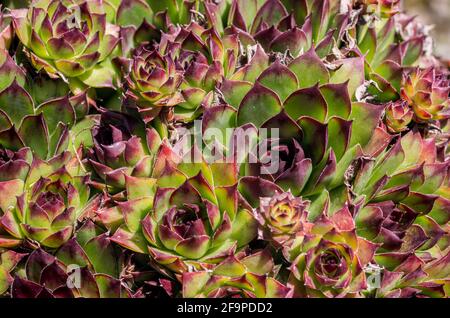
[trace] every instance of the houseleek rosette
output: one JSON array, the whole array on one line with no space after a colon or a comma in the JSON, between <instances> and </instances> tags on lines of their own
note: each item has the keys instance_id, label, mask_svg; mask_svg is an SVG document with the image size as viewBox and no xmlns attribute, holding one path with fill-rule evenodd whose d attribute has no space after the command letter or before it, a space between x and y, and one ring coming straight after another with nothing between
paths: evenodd
<instances>
[{"instance_id":1,"label":"houseleek rosette","mask_svg":"<svg viewBox=\"0 0 450 318\"><path fill-rule=\"evenodd\" d=\"M329 217L324 214L315 222L309 233L298 236L288 253L292 261L290 282L295 288L294 296L301 297L361 297L361 292L367 289L366 275L363 268L371 262L378 245L357 236L354 220L348 208L344 207Z\"/></svg>"},{"instance_id":2,"label":"houseleek rosette","mask_svg":"<svg viewBox=\"0 0 450 318\"><path fill-rule=\"evenodd\" d=\"M307 209L309 205L309 202L293 196L290 192L276 193L273 197L261 197L257 217L261 224L266 238L275 241L279 247L289 243L289 241L299 234L308 232L313 223L307 222L308 214Z\"/></svg>"},{"instance_id":3,"label":"houseleek rosette","mask_svg":"<svg viewBox=\"0 0 450 318\"><path fill-rule=\"evenodd\" d=\"M446 294L445 289L448 284L444 278L448 260L448 235L449 209L448 160L439 155L439 151L434 138L423 139L418 132L410 132L394 143L392 147L380 154L376 160L361 160L357 165L357 172L352 183L352 190L355 195L355 219L358 235L380 245L375 254L375 260L387 273L382 282L382 288L375 293L379 297L410 297L417 295L428 297L438 297ZM427 252L434 256L430 259L426 257Z\"/></svg>"},{"instance_id":4,"label":"houseleek rosette","mask_svg":"<svg viewBox=\"0 0 450 318\"><path fill-rule=\"evenodd\" d=\"M107 17L103 3L96 0L66 0L62 1L46 0L39 1L33 1L28 9L17 9L12 12L15 30L20 40L27 49L33 65L39 70L44 70L52 77L60 77L67 78L75 88L85 85L93 87L114 87L115 72L111 63L108 59L119 41L119 28L107 22Z\"/></svg>"},{"instance_id":5,"label":"houseleek rosette","mask_svg":"<svg viewBox=\"0 0 450 318\"><path fill-rule=\"evenodd\" d=\"M250 2L241 0L234 0L231 4L228 14L224 19L229 21L224 28L224 34L237 34L245 45L259 43L266 51L284 54L288 52L291 56L295 57L308 50L314 45L317 49L319 55L323 57L330 53L333 45L333 40L338 44L342 41L342 37L350 22L350 16L348 11L342 9L336 1L322 0L309 1L305 0L295 1L291 0L279 1ZM214 17L207 16L212 25L217 25ZM220 7L215 10L221 12Z\"/></svg>"},{"instance_id":6,"label":"houseleek rosette","mask_svg":"<svg viewBox=\"0 0 450 318\"><path fill-rule=\"evenodd\" d=\"M169 54L163 55L157 50L147 47L147 45L142 45L135 50L130 66L129 74L126 76L127 92L127 97L134 103L130 106L137 108L145 122L149 122L159 115L163 108L174 106L184 101L180 93L179 89L182 79L182 73L176 67L173 59Z\"/></svg>"},{"instance_id":7,"label":"houseleek rosette","mask_svg":"<svg viewBox=\"0 0 450 318\"><path fill-rule=\"evenodd\" d=\"M12 283L11 292L13 298L121 298L140 297L140 293L135 293L130 289L125 280L120 279L121 271L126 271L120 253L105 233L90 221L86 221L77 231L74 237L62 245L53 255L40 248L33 251L28 257L22 275L17 275Z\"/></svg>"},{"instance_id":8,"label":"houseleek rosette","mask_svg":"<svg viewBox=\"0 0 450 318\"><path fill-rule=\"evenodd\" d=\"M75 140L70 137L77 139L75 135L75 125L83 119L89 110L90 104L85 91L75 95L69 94L68 89L60 89L58 81L52 82L37 80L31 83L26 82L26 76L23 68L18 66L6 51L0 51L0 60L4 61L0 69L0 145L10 151L16 152L25 147L29 147L34 154L40 159L47 160L68 150L70 144ZM54 96L55 91L58 95Z\"/></svg>"},{"instance_id":9,"label":"houseleek rosette","mask_svg":"<svg viewBox=\"0 0 450 318\"><path fill-rule=\"evenodd\" d=\"M118 227L111 240L127 248L140 253L149 253L154 261L176 273L182 273L191 268L208 268L219 262L249 242L256 236L257 224L250 211L240 203L237 187L237 172L236 165L232 163L206 163L202 158L200 162L190 162L186 157L180 161L168 145L164 142L158 153L153 169L153 176L158 179L126 177L127 200L103 209L99 215L104 224L113 229ZM196 153L201 158L201 154Z\"/></svg>"},{"instance_id":10,"label":"houseleek rosette","mask_svg":"<svg viewBox=\"0 0 450 318\"><path fill-rule=\"evenodd\" d=\"M106 111L98 119L92 129L93 147L88 150L89 161L94 171L106 185L109 192L118 192L125 189L125 175L147 178L151 176L153 160L161 141L157 132L151 128L145 128L143 123L125 114Z\"/></svg>"},{"instance_id":11,"label":"houseleek rosette","mask_svg":"<svg viewBox=\"0 0 450 318\"><path fill-rule=\"evenodd\" d=\"M217 148L226 156L233 151L244 150L244 154L238 154L243 159L240 170L242 177L239 182L239 190L251 206L258 208L261 197L271 197L277 192L291 191L293 195L308 200L313 199L316 203L312 207L309 217L313 220L317 215L320 206L325 204L334 196L339 202L344 203L346 199L345 184L346 172L355 158L365 154L369 156L379 153L389 142L387 134L377 127L385 106L351 101L357 89L364 81L364 70L362 57L345 58L336 62L340 66L334 70L330 70L312 49L285 65L279 59L269 66L269 58L262 48L258 47L252 61L221 86L225 104L208 108L204 115L202 123L203 132L211 128L224 132L231 128L234 132L229 140L213 140L206 136L204 142L211 147L215 147L218 141L225 147ZM240 144L239 137L246 134L250 136L249 150ZM318 72L305 74L303 70L313 68ZM350 79L342 82L343 77ZM261 68L263 73L257 75Z\"/></svg>"},{"instance_id":12,"label":"houseleek rosette","mask_svg":"<svg viewBox=\"0 0 450 318\"><path fill-rule=\"evenodd\" d=\"M437 120L448 119L450 116L450 100L449 96L450 90L449 84L450 82L448 74L439 72L440 71L433 68L427 69L421 69L417 68L410 73L405 75L404 84L402 91L402 96L408 103L413 110L415 117L418 122L424 122L432 120Z\"/></svg>"},{"instance_id":13,"label":"houseleek rosette","mask_svg":"<svg viewBox=\"0 0 450 318\"><path fill-rule=\"evenodd\" d=\"M412 110L409 107L408 103L404 101L397 101L399 102L389 103L386 108L385 122L389 131L393 133L398 133L407 130L408 126L411 122L413 118L414 114Z\"/></svg>"},{"instance_id":14,"label":"houseleek rosette","mask_svg":"<svg viewBox=\"0 0 450 318\"><path fill-rule=\"evenodd\" d=\"M274 263L270 253L266 250L261 250L248 255L242 253L230 256L217 265L212 271L203 271L183 273L182 277L183 289L183 297L209 297L220 298L224 297L273 298L288 298L292 296L292 290L273 277Z\"/></svg>"},{"instance_id":15,"label":"houseleek rosette","mask_svg":"<svg viewBox=\"0 0 450 318\"><path fill-rule=\"evenodd\" d=\"M356 221L361 229L360 234L370 239L383 244L381 248L385 251L406 251L427 250L432 248L445 233L444 229L449 219L447 209L449 204L448 181L448 160L444 161L436 157L437 151L435 143L433 139L424 140L419 133L410 132L395 143L393 147L381 154L378 160L374 161L361 159L360 166L353 182L352 190L357 195L354 202L364 202L368 204L356 214ZM366 223L370 220L371 226ZM364 224L368 225L364 230Z\"/></svg>"},{"instance_id":16,"label":"houseleek rosette","mask_svg":"<svg viewBox=\"0 0 450 318\"><path fill-rule=\"evenodd\" d=\"M21 241L27 239L49 248L57 248L69 240L73 233L78 218L82 216L88 205L90 189L85 185L89 177L85 176L76 156L66 152L48 161L43 161L37 158L33 159L28 173L25 180L14 179L1 182L2 196L0 200L0 207L2 214L0 221L0 230L3 234L0 241L1 246L9 247L19 245Z\"/></svg>"},{"instance_id":17,"label":"houseleek rosette","mask_svg":"<svg viewBox=\"0 0 450 318\"><path fill-rule=\"evenodd\" d=\"M239 54L239 45L238 36L233 34L221 36L217 30L213 27L206 29L197 23L193 22L186 27L177 28L171 32L163 33L159 49L172 57L175 62L177 70L184 74L182 82L180 86L180 91L184 101L179 103L175 109L175 120L181 120L188 121L197 118L202 112L204 108L211 104L214 91L223 78L231 77L236 70L237 64L237 57Z\"/></svg>"}]
</instances>

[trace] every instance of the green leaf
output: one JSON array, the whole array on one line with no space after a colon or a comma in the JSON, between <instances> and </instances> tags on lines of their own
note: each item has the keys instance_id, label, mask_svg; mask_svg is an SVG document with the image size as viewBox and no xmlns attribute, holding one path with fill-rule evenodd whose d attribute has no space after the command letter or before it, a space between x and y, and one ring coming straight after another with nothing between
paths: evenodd
<instances>
[{"instance_id":1,"label":"green leaf","mask_svg":"<svg viewBox=\"0 0 450 318\"><path fill-rule=\"evenodd\" d=\"M46 122L50 133L52 133L56 128L59 122L60 122L70 127L74 124L75 120L75 112L67 97L62 97L47 102L39 106L36 113L43 113Z\"/></svg>"},{"instance_id":2,"label":"green leaf","mask_svg":"<svg viewBox=\"0 0 450 318\"><path fill-rule=\"evenodd\" d=\"M237 118L238 127L239 126L249 123L253 123L255 126L259 127L266 121L280 112L282 108L281 103L278 97L274 92L258 83L257 82L254 86L244 98L239 108Z\"/></svg>"},{"instance_id":3,"label":"green leaf","mask_svg":"<svg viewBox=\"0 0 450 318\"><path fill-rule=\"evenodd\" d=\"M119 272L118 265L118 259L113 246L110 241L107 235L100 235L88 241L84 247L84 249L90 260L94 268L96 273L101 273L108 274L114 277L118 277Z\"/></svg>"},{"instance_id":4,"label":"green leaf","mask_svg":"<svg viewBox=\"0 0 450 318\"><path fill-rule=\"evenodd\" d=\"M355 58L350 58L339 61L341 65L332 75L330 79L330 83L334 83L336 84L343 83L348 81L348 88L350 96L354 96L357 88L364 84L365 76L364 61L364 57L357 57Z\"/></svg>"},{"instance_id":5,"label":"green leaf","mask_svg":"<svg viewBox=\"0 0 450 318\"><path fill-rule=\"evenodd\" d=\"M3 110L9 117L15 126L19 126L23 118L28 115L32 115L34 113L34 109L33 102L29 94L14 80L11 85L1 92L0 93L0 110Z\"/></svg>"},{"instance_id":6,"label":"green leaf","mask_svg":"<svg viewBox=\"0 0 450 318\"><path fill-rule=\"evenodd\" d=\"M123 26L127 26L132 25L137 28L143 23L144 19L148 21L152 21L153 13L151 9L148 4L144 1L140 0L126 0L120 1L120 5L117 11L117 19L116 21L118 25Z\"/></svg>"},{"instance_id":7,"label":"green leaf","mask_svg":"<svg viewBox=\"0 0 450 318\"><path fill-rule=\"evenodd\" d=\"M296 120L303 116L308 116L313 118L321 122L325 121L327 114L327 105L325 100L319 90L317 85L312 87L298 90L288 97L283 107L290 117Z\"/></svg>"},{"instance_id":8,"label":"green leaf","mask_svg":"<svg viewBox=\"0 0 450 318\"><path fill-rule=\"evenodd\" d=\"M253 216L248 210L243 209L238 211L232 227L233 231L231 235L231 238L237 241L239 247L245 246L250 242L257 236L258 224L256 220Z\"/></svg>"},{"instance_id":9,"label":"green leaf","mask_svg":"<svg viewBox=\"0 0 450 318\"><path fill-rule=\"evenodd\" d=\"M361 145L363 147L368 144L370 140L373 135L374 131L378 124L381 116L384 109L384 105L376 105L365 103L352 103L352 112L350 117L352 121L353 119L352 132L350 146L353 146L357 144Z\"/></svg>"},{"instance_id":10,"label":"green leaf","mask_svg":"<svg viewBox=\"0 0 450 318\"><path fill-rule=\"evenodd\" d=\"M237 109L244 98L253 86L250 82L225 80L222 85L220 90L224 96L225 101L231 106Z\"/></svg>"},{"instance_id":11,"label":"green leaf","mask_svg":"<svg viewBox=\"0 0 450 318\"><path fill-rule=\"evenodd\" d=\"M291 71L297 76L299 83L299 88L304 88L313 86L317 84L323 84L328 83L330 76L328 71L325 65L317 55L314 49L312 49L307 52L299 57L293 60L288 66Z\"/></svg>"},{"instance_id":12,"label":"green leaf","mask_svg":"<svg viewBox=\"0 0 450 318\"><path fill-rule=\"evenodd\" d=\"M348 82L339 84L327 84L320 87L320 91L322 95L326 101L328 110L328 118L331 118L333 116L337 116L347 120L351 112L351 100L348 91Z\"/></svg>"},{"instance_id":13,"label":"green leaf","mask_svg":"<svg viewBox=\"0 0 450 318\"><path fill-rule=\"evenodd\" d=\"M117 73L115 68L109 59L101 63L91 70L85 73L81 76L79 78L85 85L96 88L115 88L116 84L117 77Z\"/></svg>"},{"instance_id":14,"label":"green leaf","mask_svg":"<svg viewBox=\"0 0 450 318\"><path fill-rule=\"evenodd\" d=\"M43 115L39 113L39 115L28 116L24 118L21 126L18 133L27 146L28 146L42 159L46 159L48 154L48 144L49 144L47 127L45 123Z\"/></svg>"},{"instance_id":15,"label":"green leaf","mask_svg":"<svg viewBox=\"0 0 450 318\"><path fill-rule=\"evenodd\" d=\"M259 76L257 80L259 82L266 87L277 93L281 101L283 101L298 88L298 81L296 75L285 66L281 64L279 60L275 60L277 61L274 63Z\"/></svg>"}]
</instances>

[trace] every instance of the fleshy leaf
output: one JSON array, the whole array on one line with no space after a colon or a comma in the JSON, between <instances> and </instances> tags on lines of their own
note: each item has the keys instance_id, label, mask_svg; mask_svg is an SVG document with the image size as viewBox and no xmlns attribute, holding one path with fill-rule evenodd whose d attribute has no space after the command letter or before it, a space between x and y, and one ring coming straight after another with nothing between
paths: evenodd
<instances>
[{"instance_id":1,"label":"fleshy leaf","mask_svg":"<svg viewBox=\"0 0 450 318\"><path fill-rule=\"evenodd\" d=\"M297 120L303 116L308 116L317 120L321 122L324 122L327 115L327 105L325 100L319 90L318 85L311 87L298 90L288 97L284 104L285 111L295 120Z\"/></svg>"},{"instance_id":2,"label":"fleshy leaf","mask_svg":"<svg viewBox=\"0 0 450 318\"><path fill-rule=\"evenodd\" d=\"M259 127L266 121L277 114L281 111L281 103L277 94L260 84L256 83L254 86L243 99L239 107L237 118L238 127L248 123L252 123Z\"/></svg>"},{"instance_id":3,"label":"fleshy leaf","mask_svg":"<svg viewBox=\"0 0 450 318\"><path fill-rule=\"evenodd\" d=\"M11 120L16 126L20 126L21 121L25 116L30 115L34 113L34 109L33 102L29 94L15 81L11 85L1 92L0 93L0 110L2 110L8 115Z\"/></svg>"}]
</instances>

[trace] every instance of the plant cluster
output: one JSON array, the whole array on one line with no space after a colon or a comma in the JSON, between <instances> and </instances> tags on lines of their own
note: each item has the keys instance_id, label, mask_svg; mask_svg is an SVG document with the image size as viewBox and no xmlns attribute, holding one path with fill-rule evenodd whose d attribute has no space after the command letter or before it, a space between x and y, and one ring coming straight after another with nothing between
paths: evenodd
<instances>
[{"instance_id":1,"label":"plant cluster","mask_svg":"<svg viewBox=\"0 0 450 318\"><path fill-rule=\"evenodd\" d=\"M402 11L400 0L36 0L28 1L3 1L0 16L0 297L34 298L205 297L441 298L450 296L450 87L449 64L434 56L428 28Z\"/></svg>"}]
</instances>

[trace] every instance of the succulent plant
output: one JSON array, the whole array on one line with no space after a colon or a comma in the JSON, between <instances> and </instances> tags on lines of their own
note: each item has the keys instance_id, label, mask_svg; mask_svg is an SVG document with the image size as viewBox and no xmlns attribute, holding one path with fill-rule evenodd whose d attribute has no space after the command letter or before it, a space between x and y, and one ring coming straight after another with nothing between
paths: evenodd
<instances>
[{"instance_id":1,"label":"succulent plant","mask_svg":"<svg viewBox=\"0 0 450 318\"><path fill-rule=\"evenodd\" d=\"M448 183L448 162L438 155L439 151L433 139L423 139L419 133L411 131L398 141L371 164L359 166L354 182L355 194L365 192L365 204L356 203L355 219L359 235L380 245L375 254L375 261L387 271L383 276L380 289L376 291L377 297L441 297L445 296L445 268L448 261L448 223L449 219L448 208L449 204ZM426 253L433 255L432 259L425 257ZM365 191L359 187L365 183ZM363 199L357 196L356 201ZM361 180L367 176L366 182ZM442 268L442 272L435 268Z\"/></svg>"},{"instance_id":2,"label":"succulent plant","mask_svg":"<svg viewBox=\"0 0 450 318\"><path fill-rule=\"evenodd\" d=\"M186 27L172 28L161 35L157 45L151 41L154 34L146 34L139 28L134 36L135 40L142 43L135 51L131 60L122 59L127 74L126 79L126 94L132 102L131 106L137 108L143 119L147 122L155 118L160 113L164 114L168 111L174 112L173 116L165 116L166 120L183 121L190 121L200 116L204 108L211 103L214 91L223 78L232 76L236 70L239 51L238 36L234 34L221 36L214 27L207 29L193 21ZM169 110L165 107L176 106Z\"/></svg>"},{"instance_id":3,"label":"succulent plant","mask_svg":"<svg viewBox=\"0 0 450 318\"><path fill-rule=\"evenodd\" d=\"M183 80L180 86L180 91L184 101L179 103L175 109L175 120L186 120L195 119L202 111L201 106L208 105L212 98L211 94L222 81L223 78L231 77L235 73L237 65L237 57L239 53L239 45L237 35L228 35L220 36L218 32L215 28L206 29L195 23L191 23L187 28L180 28L174 32L162 35L160 50L164 49L165 53L171 55L176 64L176 68L183 74Z\"/></svg>"},{"instance_id":4,"label":"succulent plant","mask_svg":"<svg viewBox=\"0 0 450 318\"><path fill-rule=\"evenodd\" d=\"M433 298L448 297L448 266L449 258L448 249L438 253L433 253L433 259L428 259L419 257L413 254L399 253L384 254L376 257L378 263L382 264L384 268L382 271L382 277L379 283L379 288L375 289L374 297L381 298Z\"/></svg>"},{"instance_id":5,"label":"succulent plant","mask_svg":"<svg viewBox=\"0 0 450 318\"><path fill-rule=\"evenodd\" d=\"M5 149L2 145L0 148L0 181L7 181L16 179L25 180L30 170L33 157L32 153L30 149L25 147L15 151L9 149Z\"/></svg>"},{"instance_id":6,"label":"succulent plant","mask_svg":"<svg viewBox=\"0 0 450 318\"><path fill-rule=\"evenodd\" d=\"M18 179L14 179L1 182L1 187L3 191L0 206L2 212L0 229L8 234L2 241L1 245L7 247L17 245L25 238L50 248L57 248L69 240L72 234L77 220L86 209L90 190L85 184L89 177L84 175L77 158L66 152L48 162L35 158L32 163L25 181Z\"/></svg>"},{"instance_id":7,"label":"succulent plant","mask_svg":"<svg viewBox=\"0 0 450 318\"><path fill-rule=\"evenodd\" d=\"M308 212L307 210L309 202L293 196L291 192L283 192L285 193L276 194L272 197L264 197L260 199L260 203L258 211L258 218L263 228L268 233L265 233L267 239L272 240L280 247L286 244L289 244L289 240L294 238L300 233L308 233L313 223L308 222Z\"/></svg>"},{"instance_id":8,"label":"succulent plant","mask_svg":"<svg viewBox=\"0 0 450 318\"><path fill-rule=\"evenodd\" d=\"M359 297L361 291L367 289L366 275L363 269L373 258L377 245L361 238L356 235L354 220L348 208L344 207L329 217L322 215L306 235L299 235L289 251L289 257L294 259L291 269L292 273L290 281L295 288L294 295L305 297Z\"/></svg>"},{"instance_id":9,"label":"succulent plant","mask_svg":"<svg viewBox=\"0 0 450 318\"><path fill-rule=\"evenodd\" d=\"M247 33L246 39L255 40L269 52L288 53L296 58L300 53L309 50L313 44L321 57L326 56L331 51L334 40L338 45L342 40L342 36L349 23L349 13L341 9L338 1L320 0L311 1L305 0L295 1L289 0L281 1L277 0L265 1L253 1L249 2L240 0L234 0L231 5L228 17L228 23L229 27L225 29L225 33Z\"/></svg>"},{"instance_id":10,"label":"succulent plant","mask_svg":"<svg viewBox=\"0 0 450 318\"><path fill-rule=\"evenodd\" d=\"M162 55L156 50L148 49L145 44L136 49L130 68L129 74L126 78L127 88L128 86L127 95L130 100L134 102L138 109L144 121L148 122L158 116L162 109L166 107L174 106L184 101L179 89L182 79L182 73L177 69L173 59L169 54Z\"/></svg>"},{"instance_id":11,"label":"succulent plant","mask_svg":"<svg viewBox=\"0 0 450 318\"><path fill-rule=\"evenodd\" d=\"M448 74L442 73L432 68L424 70L417 68L409 74L405 76L405 82L401 92L403 97L413 109L415 117L418 122L422 122L432 120L439 120L446 119L450 117L449 78Z\"/></svg>"},{"instance_id":12,"label":"succulent plant","mask_svg":"<svg viewBox=\"0 0 450 318\"><path fill-rule=\"evenodd\" d=\"M8 290L10 286L14 279L11 274L17 265L25 255L25 254L18 253L11 250L0 250L0 297L4 295Z\"/></svg>"},{"instance_id":13,"label":"succulent plant","mask_svg":"<svg viewBox=\"0 0 450 318\"><path fill-rule=\"evenodd\" d=\"M362 60L358 57L345 59L339 62L341 67L336 71L330 71L312 49L292 61L287 67L278 60L264 70L264 65L268 63L268 57L259 47L250 64L239 74L244 80L226 80L221 88L225 102L229 104L209 108L203 118L203 131L209 128L230 129L236 128L237 139L221 140L227 149L234 149L233 143L240 143L239 135L243 131L252 136L256 136L257 140L248 146L255 148L241 166L240 191L252 206L257 207L259 203L259 197L272 196L275 190L282 192L290 190L294 196L303 196L306 200L313 196L328 197L328 191L340 195L339 189L344 185L345 172L353 160L364 152L368 154L377 152L381 145L388 145L382 133L371 134L378 124L384 107L382 106L350 101L356 89L364 80ZM266 166L272 157L278 164L277 170ZM314 68L317 72L305 76L303 70L309 67ZM257 78L252 79L258 67L263 67L262 73ZM348 76L351 69L352 73L349 81L341 82L341 76ZM272 129L278 129L278 136L269 135ZM253 85L250 81L256 80Z\"/></svg>"},{"instance_id":14,"label":"succulent plant","mask_svg":"<svg viewBox=\"0 0 450 318\"><path fill-rule=\"evenodd\" d=\"M122 27L127 28L131 26L135 28L141 26L143 23L152 21L153 16L153 12L150 6L146 0L124 0L118 1L112 0L102 1L107 15L107 21Z\"/></svg>"},{"instance_id":15,"label":"succulent plant","mask_svg":"<svg viewBox=\"0 0 450 318\"><path fill-rule=\"evenodd\" d=\"M16 151L25 146L30 147L37 156L42 159L49 159L67 150L71 141L69 129L75 125L78 116L84 116L84 112L83 108L88 107L83 98L83 94L71 97L67 96L55 98L47 101L36 107L34 102L28 92L14 80L11 85L0 92L0 144L14 151Z\"/></svg>"},{"instance_id":16,"label":"succulent plant","mask_svg":"<svg viewBox=\"0 0 450 318\"><path fill-rule=\"evenodd\" d=\"M131 177L126 177L127 200L101 210L99 216L103 223L113 229L119 227L112 237L113 241L127 248L140 253L149 253L156 262L176 273L184 273L190 266L205 268L222 260L239 248L244 246L256 236L257 224L250 211L239 204L238 200L236 167L232 164L222 163L207 165L205 161L192 163L187 160L188 154L184 161L179 162L170 148L163 143L155 162L153 176L158 176L158 179L146 179Z\"/></svg>"},{"instance_id":17,"label":"succulent plant","mask_svg":"<svg viewBox=\"0 0 450 318\"><path fill-rule=\"evenodd\" d=\"M405 34L404 30L410 21L405 22L402 18L397 15L382 15L381 18L369 13L364 16L363 23L355 25L357 26L348 32L351 37L355 39L359 51L366 55L366 80L368 81L365 86L367 95L361 94L360 98L375 100L378 103L384 103L398 100L402 87L402 76L405 69L420 64L423 59L429 54L429 37L424 33L418 32L410 34ZM385 2L394 4L398 1L389 1ZM397 24L402 27L396 28ZM373 1L381 3L384 1Z\"/></svg>"},{"instance_id":18,"label":"succulent plant","mask_svg":"<svg viewBox=\"0 0 450 318\"><path fill-rule=\"evenodd\" d=\"M7 50L0 48L0 79L1 77L0 86L0 90L2 91L11 85L15 81L22 86L25 85L26 79L26 74L24 70L16 64L14 60L9 54Z\"/></svg>"},{"instance_id":19,"label":"succulent plant","mask_svg":"<svg viewBox=\"0 0 450 318\"><path fill-rule=\"evenodd\" d=\"M18 66L13 59L6 51L0 51L0 59L4 60L0 70L0 76L1 80L0 89L0 145L12 151L17 151L25 146L30 148L40 159L49 159L66 151L73 142L70 129L75 127L76 122L82 120L91 108L85 91L76 95L70 95L67 88L63 87L57 82L50 83L45 80L37 80L30 83L27 79L24 69ZM45 92L40 91L43 87L48 90Z\"/></svg>"},{"instance_id":20,"label":"succulent plant","mask_svg":"<svg viewBox=\"0 0 450 318\"><path fill-rule=\"evenodd\" d=\"M270 254L266 249L249 255L231 255L220 263L211 271L207 271L189 272L182 275L183 290L183 297L211 297L215 298L226 297L289 298L292 292L288 287L268 275L274 270L274 264Z\"/></svg>"},{"instance_id":21,"label":"succulent plant","mask_svg":"<svg viewBox=\"0 0 450 318\"><path fill-rule=\"evenodd\" d=\"M10 46L13 38L14 33L12 25L11 18L9 15L4 13L2 9L2 6L0 4L0 49L9 49Z\"/></svg>"},{"instance_id":22,"label":"succulent plant","mask_svg":"<svg viewBox=\"0 0 450 318\"><path fill-rule=\"evenodd\" d=\"M138 296L138 293L134 294L128 286L124 279L120 278L122 261L118 252L105 233L101 234L101 232L91 221L87 221L77 232L76 236L61 246L53 256L42 249L38 249L32 252L27 259L24 270L23 276L17 276L12 284L11 291L13 297L20 298L72 298L76 297L91 298L126 298Z\"/></svg>"},{"instance_id":23,"label":"succulent plant","mask_svg":"<svg viewBox=\"0 0 450 318\"><path fill-rule=\"evenodd\" d=\"M400 0L5 0L0 8L0 298L166 298L185 297L276 298L450 298L450 83L448 63L434 54L430 27L404 12Z\"/></svg>"},{"instance_id":24,"label":"succulent plant","mask_svg":"<svg viewBox=\"0 0 450 318\"><path fill-rule=\"evenodd\" d=\"M364 195L364 201L369 203L356 216L356 221L362 230L369 220L374 223L359 234L382 244L381 248L386 251L413 251L417 249L426 250L432 248L446 232L443 227L449 221L448 206L449 202L448 185L448 161L442 161L436 156L437 150L434 140L423 140L419 133L410 132L397 141L393 147L384 153L375 161L362 163L355 176L352 190L355 194Z\"/></svg>"},{"instance_id":25,"label":"succulent plant","mask_svg":"<svg viewBox=\"0 0 450 318\"><path fill-rule=\"evenodd\" d=\"M107 22L105 8L101 1L91 0L70 0L60 1L42 0L40 1L33 1L28 9L19 9L12 11L13 20L16 33L23 44L28 50L33 65L39 70L43 70L53 77L59 76L71 80L74 88L90 86L95 87L114 87L114 72L108 58L116 46L119 40L119 31L118 27Z\"/></svg>"},{"instance_id":26,"label":"succulent plant","mask_svg":"<svg viewBox=\"0 0 450 318\"><path fill-rule=\"evenodd\" d=\"M148 3L155 14L155 15L160 16L166 13L171 23L175 24L179 23L184 24L188 24L190 20L191 16L191 10L197 10L199 6L200 1L193 0L195 1L173 0L175 1L166 0L156 2L152 1L148 1Z\"/></svg>"},{"instance_id":27,"label":"succulent plant","mask_svg":"<svg viewBox=\"0 0 450 318\"><path fill-rule=\"evenodd\" d=\"M143 124L131 117L121 113L109 112L104 112L92 129L93 146L89 151L89 161L93 169L105 184L110 192L117 192L125 189L125 175L147 178L152 175L151 167L158 148L161 142L159 135L154 129L149 128L145 129Z\"/></svg>"},{"instance_id":28,"label":"succulent plant","mask_svg":"<svg viewBox=\"0 0 450 318\"><path fill-rule=\"evenodd\" d=\"M406 101L400 101L391 103L386 107L385 122L387 126L389 131L393 133L398 133L407 130L408 126L411 122L413 118L414 114Z\"/></svg>"},{"instance_id":29,"label":"succulent plant","mask_svg":"<svg viewBox=\"0 0 450 318\"><path fill-rule=\"evenodd\" d=\"M367 13L373 13L373 12L385 17L389 17L397 14L400 10L400 0L355 0L354 3L356 5L363 5Z\"/></svg>"}]
</instances>

